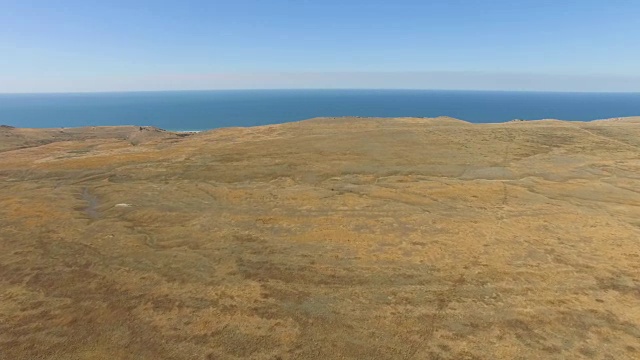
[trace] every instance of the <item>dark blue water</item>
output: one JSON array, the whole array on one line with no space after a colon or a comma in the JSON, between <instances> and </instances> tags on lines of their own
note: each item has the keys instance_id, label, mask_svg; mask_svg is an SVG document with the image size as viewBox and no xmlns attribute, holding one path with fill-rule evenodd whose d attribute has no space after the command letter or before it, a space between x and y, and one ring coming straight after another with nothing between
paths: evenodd
<instances>
[{"instance_id":1,"label":"dark blue water","mask_svg":"<svg viewBox=\"0 0 640 360\"><path fill-rule=\"evenodd\" d=\"M526 119L556 118L567 120L588 120L615 117L640 115L640 93L567 93L399 90L245 90L237 91L132 92L122 93L60 94L0 94L0 123L20 127L68 127L94 125L151 125L170 130L198 130L232 126L252 126L287 122L323 116L430 117L445 115L477 123L509 121L515 118Z\"/></svg>"}]
</instances>

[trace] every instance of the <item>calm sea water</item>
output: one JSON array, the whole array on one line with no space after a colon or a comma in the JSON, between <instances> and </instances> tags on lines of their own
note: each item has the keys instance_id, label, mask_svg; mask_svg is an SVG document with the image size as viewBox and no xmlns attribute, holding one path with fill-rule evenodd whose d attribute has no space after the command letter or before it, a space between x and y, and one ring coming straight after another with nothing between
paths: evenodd
<instances>
[{"instance_id":1,"label":"calm sea water","mask_svg":"<svg viewBox=\"0 0 640 360\"><path fill-rule=\"evenodd\" d=\"M323 116L430 117L445 115L477 123L509 121L515 118L526 119L555 118L567 120L589 120L614 117L640 115L640 93L558 93L522 92L454 91L394 90L246 90L236 91L133 92L122 93L60 94L0 94L0 123L20 127L67 127L97 125L151 125L170 130L198 130L234 126L249 126L281 123Z\"/></svg>"}]
</instances>

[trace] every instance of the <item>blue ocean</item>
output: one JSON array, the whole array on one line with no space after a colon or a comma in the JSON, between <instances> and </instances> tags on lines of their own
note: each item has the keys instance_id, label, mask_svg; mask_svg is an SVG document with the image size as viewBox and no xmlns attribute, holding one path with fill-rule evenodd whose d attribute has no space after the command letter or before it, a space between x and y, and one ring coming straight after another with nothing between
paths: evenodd
<instances>
[{"instance_id":1,"label":"blue ocean","mask_svg":"<svg viewBox=\"0 0 640 360\"><path fill-rule=\"evenodd\" d=\"M226 90L222 91L192 91L50 94L0 94L0 124L22 127L64 127L110 125L150 125L169 130L201 130L224 127L275 124L325 116L420 117L450 116L475 123L503 122L515 119L530 119L553 118L568 120L591 120L605 118L640 115L640 93L555 93L533 92L408 90Z\"/></svg>"}]
</instances>

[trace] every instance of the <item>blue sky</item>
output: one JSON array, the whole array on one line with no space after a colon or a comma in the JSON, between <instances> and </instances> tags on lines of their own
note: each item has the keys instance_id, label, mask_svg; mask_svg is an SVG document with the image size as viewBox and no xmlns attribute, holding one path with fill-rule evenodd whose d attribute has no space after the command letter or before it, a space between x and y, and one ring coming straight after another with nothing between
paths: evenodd
<instances>
[{"instance_id":1,"label":"blue sky","mask_svg":"<svg viewBox=\"0 0 640 360\"><path fill-rule=\"evenodd\" d=\"M341 88L345 87L581 91L640 91L640 0L570 0L558 1L536 0L394 0L244 0L220 1L112 0L108 1L76 0L0 0L0 92L31 92L251 88Z\"/></svg>"}]
</instances>

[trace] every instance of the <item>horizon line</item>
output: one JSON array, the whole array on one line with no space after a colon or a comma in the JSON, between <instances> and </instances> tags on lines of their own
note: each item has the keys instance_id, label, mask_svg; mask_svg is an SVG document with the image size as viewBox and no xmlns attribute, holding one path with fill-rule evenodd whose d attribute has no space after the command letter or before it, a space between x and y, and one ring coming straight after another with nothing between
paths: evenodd
<instances>
[{"instance_id":1,"label":"horizon line","mask_svg":"<svg viewBox=\"0 0 640 360\"><path fill-rule=\"evenodd\" d=\"M382 87L378 88L358 87L338 87L334 88L310 87L295 88L226 88L218 89L214 88L210 89L170 89L148 90L105 90L73 91L60 91L8 92L0 92L0 96L9 95L72 95L95 94L139 93L158 93L181 92L234 92L257 91L342 91L356 90L359 91L365 90L376 91L426 91L449 92L480 92L503 93L546 93L569 94L640 94L640 91L591 91L587 90L583 91L577 90L568 91L558 90L533 90L511 89L462 89L420 88L406 88Z\"/></svg>"}]
</instances>

